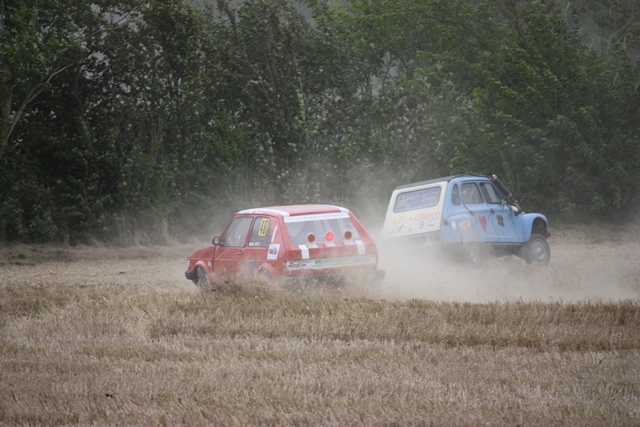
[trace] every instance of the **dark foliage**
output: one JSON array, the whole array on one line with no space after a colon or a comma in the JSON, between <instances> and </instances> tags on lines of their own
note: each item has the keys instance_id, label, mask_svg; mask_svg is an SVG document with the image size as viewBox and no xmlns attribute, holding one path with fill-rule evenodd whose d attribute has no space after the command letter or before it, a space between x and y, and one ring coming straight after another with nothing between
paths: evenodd
<instances>
[{"instance_id":1,"label":"dark foliage","mask_svg":"<svg viewBox=\"0 0 640 427\"><path fill-rule=\"evenodd\" d=\"M637 34L640 21L621 4L589 0L576 5L567 1L466 0L354 0L346 7L323 1L293 2L289 0L230 2L219 0L202 10L186 0L128 1L9 0L0 4L0 144L0 241L59 241L71 243L99 239L120 243L161 242L171 237L213 233L218 218L245 206L285 203L327 202L347 205L366 218L381 219L391 189L399 184L460 172L499 173L527 210L538 210L560 219L599 218L629 219L640 199L640 108Z\"/></svg>"}]
</instances>

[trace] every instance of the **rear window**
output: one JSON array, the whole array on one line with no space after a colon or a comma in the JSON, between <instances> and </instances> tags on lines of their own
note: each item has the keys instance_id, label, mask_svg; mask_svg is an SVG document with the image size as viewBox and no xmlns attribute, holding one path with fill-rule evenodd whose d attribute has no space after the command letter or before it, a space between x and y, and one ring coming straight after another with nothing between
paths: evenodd
<instances>
[{"instance_id":1,"label":"rear window","mask_svg":"<svg viewBox=\"0 0 640 427\"><path fill-rule=\"evenodd\" d=\"M397 213L436 206L439 200L441 191L441 187L433 187L425 189L412 191L401 193L397 196L394 207L394 212Z\"/></svg>"},{"instance_id":2,"label":"rear window","mask_svg":"<svg viewBox=\"0 0 640 427\"><path fill-rule=\"evenodd\" d=\"M344 217L340 218L320 219L316 218L307 220L297 220L285 223L292 242L295 245L320 244L347 242L361 239L348 214Z\"/></svg>"}]
</instances>

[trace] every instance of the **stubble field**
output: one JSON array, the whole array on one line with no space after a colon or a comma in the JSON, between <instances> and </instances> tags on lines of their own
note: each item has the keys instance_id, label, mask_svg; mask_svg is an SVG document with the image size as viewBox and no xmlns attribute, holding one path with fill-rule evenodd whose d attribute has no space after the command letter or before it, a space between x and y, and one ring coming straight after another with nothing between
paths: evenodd
<instances>
[{"instance_id":1,"label":"stubble field","mask_svg":"<svg viewBox=\"0 0 640 427\"><path fill-rule=\"evenodd\" d=\"M400 257L381 248L381 264L388 276L379 286L355 283L341 289L283 287L250 278L225 282L218 291L203 296L184 276L186 254L206 244L198 241L165 246L120 248L98 247L5 246L0 248L0 425L276 425L280 426L541 425L640 425L640 229L633 226L624 228L552 230L552 262L548 269L528 269L522 260L511 258L488 260L480 267L466 268L423 254Z\"/></svg>"}]
</instances>

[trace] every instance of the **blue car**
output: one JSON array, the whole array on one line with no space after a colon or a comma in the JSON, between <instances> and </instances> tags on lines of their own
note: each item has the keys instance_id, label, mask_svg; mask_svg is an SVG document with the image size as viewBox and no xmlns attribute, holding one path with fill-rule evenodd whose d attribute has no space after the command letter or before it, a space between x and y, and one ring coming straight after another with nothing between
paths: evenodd
<instances>
[{"instance_id":1,"label":"blue car","mask_svg":"<svg viewBox=\"0 0 640 427\"><path fill-rule=\"evenodd\" d=\"M441 178L399 186L392 193L381 235L383 241L388 244L395 243L407 248L440 247L445 251L460 254L475 263L486 254L494 256L514 255L523 258L527 264L546 266L550 261L550 249L547 239L550 235L547 217L539 213L525 213L509 191L496 175L487 176L468 174Z\"/></svg>"}]
</instances>

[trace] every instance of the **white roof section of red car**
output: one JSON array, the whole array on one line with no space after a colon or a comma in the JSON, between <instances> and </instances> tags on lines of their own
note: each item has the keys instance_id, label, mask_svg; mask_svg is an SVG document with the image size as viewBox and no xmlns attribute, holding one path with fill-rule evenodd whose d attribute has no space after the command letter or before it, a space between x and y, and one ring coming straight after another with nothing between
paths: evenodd
<instances>
[{"instance_id":1,"label":"white roof section of red car","mask_svg":"<svg viewBox=\"0 0 640 427\"><path fill-rule=\"evenodd\" d=\"M238 212L238 214L269 214L287 217L307 215L328 214L336 213L341 214L348 214L349 210L340 206L317 204L307 204L305 205L297 205L275 206L257 208L247 209Z\"/></svg>"}]
</instances>

